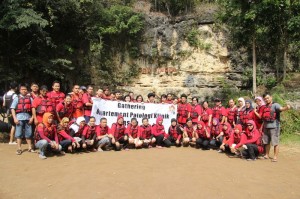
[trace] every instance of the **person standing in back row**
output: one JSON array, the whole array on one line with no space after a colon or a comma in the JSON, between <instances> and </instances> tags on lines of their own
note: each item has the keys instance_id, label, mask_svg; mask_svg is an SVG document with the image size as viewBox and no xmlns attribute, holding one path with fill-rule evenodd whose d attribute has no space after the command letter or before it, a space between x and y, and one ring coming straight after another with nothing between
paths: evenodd
<instances>
[{"instance_id":1,"label":"person standing in back row","mask_svg":"<svg viewBox=\"0 0 300 199\"><path fill-rule=\"evenodd\" d=\"M186 123L188 118L190 118L191 110L191 106L188 102L187 104L187 95L183 94L181 96L181 101L182 102L178 103L178 107L177 112L178 112L177 116L178 114L177 120L178 118L178 123L183 127Z\"/></svg>"},{"instance_id":2,"label":"person standing in back row","mask_svg":"<svg viewBox=\"0 0 300 199\"><path fill-rule=\"evenodd\" d=\"M263 138L263 144L265 144L265 147L266 153L264 157L265 159L269 159L269 156L271 144L274 146L274 156L272 160L272 162L277 162L277 160L279 152L279 148L280 126L280 113L283 111L289 110L291 108L290 105L288 105L284 107L280 106L278 103L274 103L271 94L267 93L263 95L264 100L266 104L263 109L262 114L262 118L264 123L263 126L263 133L264 131Z\"/></svg>"}]
</instances>

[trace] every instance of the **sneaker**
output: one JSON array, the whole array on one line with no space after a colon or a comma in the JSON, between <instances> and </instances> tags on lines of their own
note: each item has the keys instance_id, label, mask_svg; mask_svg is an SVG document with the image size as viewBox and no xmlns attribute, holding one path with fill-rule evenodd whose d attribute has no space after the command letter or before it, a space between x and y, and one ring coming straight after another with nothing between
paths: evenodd
<instances>
[{"instance_id":1,"label":"sneaker","mask_svg":"<svg viewBox=\"0 0 300 199\"><path fill-rule=\"evenodd\" d=\"M160 149L164 148L161 146L156 146L156 148Z\"/></svg>"},{"instance_id":2,"label":"sneaker","mask_svg":"<svg viewBox=\"0 0 300 199\"><path fill-rule=\"evenodd\" d=\"M253 159L249 158L245 160L249 161L255 161L257 159Z\"/></svg>"},{"instance_id":3,"label":"sneaker","mask_svg":"<svg viewBox=\"0 0 300 199\"><path fill-rule=\"evenodd\" d=\"M16 145L18 143L16 142L10 142L7 144L12 145Z\"/></svg>"},{"instance_id":4,"label":"sneaker","mask_svg":"<svg viewBox=\"0 0 300 199\"><path fill-rule=\"evenodd\" d=\"M103 152L103 149L99 147L97 151L99 152Z\"/></svg>"},{"instance_id":5,"label":"sneaker","mask_svg":"<svg viewBox=\"0 0 300 199\"><path fill-rule=\"evenodd\" d=\"M39 156L40 159L46 159L48 158L44 155L40 153Z\"/></svg>"},{"instance_id":6,"label":"sneaker","mask_svg":"<svg viewBox=\"0 0 300 199\"><path fill-rule=\"evenodd\" d=\"M216 151L219 153L223 153L223 151L221 150Z\"/></svg>"}]
</instances>

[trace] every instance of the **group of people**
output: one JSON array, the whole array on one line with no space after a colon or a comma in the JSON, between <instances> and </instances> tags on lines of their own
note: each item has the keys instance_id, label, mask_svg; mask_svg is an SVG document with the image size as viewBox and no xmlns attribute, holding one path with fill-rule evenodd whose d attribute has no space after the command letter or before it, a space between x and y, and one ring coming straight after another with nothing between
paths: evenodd
<instances>
[{"instance_id":1,"label":"group of people","mask_svg":"<svg viewBox=\"0 0 300 199\"><path fill-rule=\"evenodd\" d=\"M61 154L68 152L84 151L127 150L134 148L150 148L155 147L160 148L174 146L190 146L204 150L215 149L219 152L231 153L230 157L240 157L249 160L254 160L259 156L264 159L269 159L270 147L274 145L274 153L273 162L277 161L279 151L280 119L280 112L290 109L289 105L283 107L272 101L272 96L267 93L260 97L255 97L255 108L253 101L239 98L236 106L233 99L229 99L227 109L223 106L221 100L217 98L214 99L215 106L211 108L206 100L200 104L197 97L192 97L190 104L186 95L182 94L179 98L170 93L161 95L159 101L154 93L148 93L148 99L144 100L142 95L135 97L133 91L124 96L120 91L110 92L109 88L99 89L95 96L92 85L86 86L74 85L71 93L65 94L60 91L60 82L54 80L51 91L44 85L40 86L35 83L31 83L31 91L28 91L27 85L23 84L18 85L12 81L10 89L3 97L3 106L7 108L9 121L12 125L9 144L17 144L17 156L22 154L21 144L24 136L28 144L28 152L36 153L35 149L39 149L39 155L40 159L47 159L46 154L51 151ZM108 127L106 118L102 118L97 126L95 117L91 116L93 102L92 97L111 100L140 103L165 103L177 105L177 118L173 118L169 127L165 128L162 116L157 116L155 124L149 124L148 118L143 118L140 126L136 118L132 118L130 123L126 126L122 115L118 116L115 123ZM17 142L12 141L15 137Z\"/></svg>"}]
</instances>

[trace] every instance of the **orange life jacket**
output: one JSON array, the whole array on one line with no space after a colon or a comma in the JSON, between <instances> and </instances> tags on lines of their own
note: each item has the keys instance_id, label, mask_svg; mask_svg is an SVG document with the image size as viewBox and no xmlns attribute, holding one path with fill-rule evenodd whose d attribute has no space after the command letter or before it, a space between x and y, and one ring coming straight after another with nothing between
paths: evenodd
<instances>
[{"instance_id":1,"label":"orange life jacket","mask_svg":"<svg viewBox=\"0 0 300 199\"><path fill-rule=\"evenodd\" d=\"M36 108L36 112L39 114L44 114L45 112L49 112L53 113L53 109L52 102L49 100L45 98L42 98L41 100L41 104ZM41 98L39 95L38 98Z\"/></svg>"}]
</instances>

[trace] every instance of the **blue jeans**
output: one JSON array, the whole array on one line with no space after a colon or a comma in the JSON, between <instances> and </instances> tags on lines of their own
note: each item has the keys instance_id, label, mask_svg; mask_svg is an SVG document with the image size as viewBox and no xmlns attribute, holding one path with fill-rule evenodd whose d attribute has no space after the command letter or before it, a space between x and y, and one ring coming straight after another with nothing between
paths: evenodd
<instances>
[{"instance_id":1,"label":"blue jeans","mask_svg":"<svg viewBox=\"0 0 300 199\"><path fill-rule=\"evenodd\" d=\"M15 138L20 139L24 137L24 136L25 133L25 138L28 139L30 139L32 136L32 128L31 124L28 124L29 120L19 120L19 124L16 125L15 134ZM23 133L23 129L24 131L24 135Z\"/></svg>"},{"instance_id":2,"label":"blue jeans","mask_svg":"<svg viewBox=\"0 0 300 199\"><path fill-rule=\"evenodd\" d=\"M42 155L46 155L44 154L48 151L51 151L58 152L62 150L61 144L60 146L59 144L59 149L57 150L52 148L50 144L50 143L47 142L49 141L42 139L44 140L39 140L35 145L35 147L39 149L40 150L40 154Z\"/></svg>"},{"instance_id":3,"label":"blue jeans","mask_svg":"<svg viewBox=\"0 0 300 199\"><path fill-rule=\"evenodd\" d=\"M220 146L223 142L223 136L221 136L220 135L219 140L214 139L210 141L209 145L214 148L216 148Z\"/></svg>"},{"instance_id":4,"label":"blue jeans","mask_svg":"<svg viewBox=\"0 0 300 199\"><path fill-rule=\"evenodd\" d=\"M62 148L63 151L66 151L71 144L72 146L72 141L70 140L63 140L59 143Z\"/></svg>"}]
</instances>

